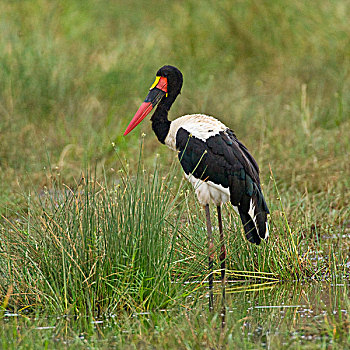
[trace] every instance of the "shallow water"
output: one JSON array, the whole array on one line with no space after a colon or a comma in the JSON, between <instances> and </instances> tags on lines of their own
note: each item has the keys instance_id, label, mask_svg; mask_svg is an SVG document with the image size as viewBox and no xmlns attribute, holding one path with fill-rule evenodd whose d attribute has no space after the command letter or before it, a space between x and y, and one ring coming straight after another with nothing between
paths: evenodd
<instances>
[{"instance_id":1,"label":"shallow water","mask_svg":"<svg viewBox=\"0 0 350 350\"><path fill-rule=\"evenodd\" d=\"M27 329L31 329L31 334L39 334L41 338L54 339L55 343L74 344L78 341L88 342L93 340L94 345L99 344L102 334L105 339L115 338L116 332L126 337L131 337L135 332L132 325L138 322L142 324L146 321L148 327L154 332L159 333L159 327L164 330L163 336L168 337L175 325L179 328L193 327L193 334L198 334L207 328L214 338L218 333L218 347L225 348L230 348L229 341L232 337L237 340L239 336L244 340L243 344L259 348L286 348L303 346L308 344L313 348L323 348L338 342L342 347L350 345L349 328L349 314L350 310L349 291L349 285L345 284L318 283L286 284L275 283L253 284L235 282L227 284L225 292L225 301L222 297L222 288L220 283L215 283L214 304L214 312L210 313L208 309L208 299L204 296L200 304L196 304L192 309L162 310L155 312L135 312L129 316L129 323L124 325L118 315L110 315L106 318L86 320L96 332L89 335L85 332L80 332L79 318L63 316L55 317L33 317L19 313L5 312L0 320L2 326L15 325L19 332L25 333ZM67 337L67 329L71 329L74 336ZM215 327L212 321L216 316ZM184 323L185 316L189 323Z\"/></svg>"},{"instance_id":2,"label":"shallow water","mask_svg":"<svg viewBox=\"0 0 350 350\"><path fill-rule=\"evenodd\" d=\"M349 340L349 320L350 304L349 285L344 284L318 283L288 284L272 283L256 285L227 285L224 304L221 296L220 288L216 287L216 309L226 314L223 318L225 326L230 324L230 317L237 319L237 315L240 315L242 332L252 341L261 341L261 345L268 345L274 338L279 337L283 340L281 344L287 346L296 341L308 342L323 341L332 343L335 338L339 338L343 333Z\"/></svg>"}]
</instances>

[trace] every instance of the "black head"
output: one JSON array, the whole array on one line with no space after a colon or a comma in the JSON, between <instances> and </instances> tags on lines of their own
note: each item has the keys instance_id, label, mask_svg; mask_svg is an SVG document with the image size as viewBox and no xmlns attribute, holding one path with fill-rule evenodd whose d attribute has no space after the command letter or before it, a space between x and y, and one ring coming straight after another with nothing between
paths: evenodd
<instances>
[{"instance_id":1,"label":"black head","mask_svg":"<svg viewBox=\"0 0 350 350\"><path fill-rule=\"evenodd\" d=\"M158 107L151 119L153 121L158 118L158 125L161 119L163 124L166 124L167 128L166 132L168 131L170 123L167 119L167 114L171 106L180 92L183 84L183 77L181 72L175 67L167 65L159 69L156 75L156 78L150 89L148 94L126 129L123 135L127 135L132 130L149 114L152 109L158 105Z\"/></svg>"},{"instance_id":2,"label":"black head","mask_svg":"<svg viewBox=\"0 0 350 350\"><path fill-rule=\"evenodd\" d=\"M178 68L169 65L165 65L157 71L156 76L159 76L167 78L168 88L168 94L171 96L177 96L181 91L181 90L183 83L183 76L181 72Z\"/></svg>"}]
</instances>

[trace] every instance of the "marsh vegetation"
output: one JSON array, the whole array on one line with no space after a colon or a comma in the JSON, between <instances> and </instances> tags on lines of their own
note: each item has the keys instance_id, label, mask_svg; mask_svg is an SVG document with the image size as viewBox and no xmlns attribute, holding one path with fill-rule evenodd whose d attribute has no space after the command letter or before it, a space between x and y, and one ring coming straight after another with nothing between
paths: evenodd
<instances>
[{"instance_id":1,"label":"marsh vegetation","mask_svg":"<svg viewBox=\"0 0 350 350\"><path fill-rule=\"evenodd\" d=\"M0 300L1 344L3 348L33 347L154 348L298 348L302 346L345 348L349 345L349 337L350 167L349 163L350 141L350 32L348 23L350 5L343 1L321 1L318 6L300 1L227 1L198 3L192 0L177 2L110 1L33 1L1 1L0 6ZM223 207L228 255L227 261L228 275L225 329L221 327L221 283L215 285L215 313L207 312L205 218L190 186L183 179L177 156L158 143L147 121L126 139L121 136L130 118L137 109L154 74L164 63L181 67L185 78L182 93L172 108L170 119L185 114L199 112L215 116L231 127L252 153L260 165L263 190L271 212L271 239L258 247L247 244L238 218L229 206ZM219 251L218 228L213 227ZM216 265L217 281L221 273Z\"/></svg>"}]
</instances>

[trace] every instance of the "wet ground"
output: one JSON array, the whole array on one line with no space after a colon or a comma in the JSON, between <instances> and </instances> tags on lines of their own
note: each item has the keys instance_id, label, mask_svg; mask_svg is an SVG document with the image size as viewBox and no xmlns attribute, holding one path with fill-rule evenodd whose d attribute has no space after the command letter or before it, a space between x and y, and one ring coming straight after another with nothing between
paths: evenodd
<instances>
[{"instance_id":1,"label":"wet ground","mask_svg":"<svg viewBox=\"0 0 350 350\"><path fill-rule=\"evenodd\" d=\"M241 315L241 331L252 341L269 348L272 342L279 338L281 345L288 347L297 342L300 345L309 343L316 344L317 342L325 344L332 344L334 340L343 337L342 341L349 340L350 325L349 321L350 303L349 285L342 283L305 283L299 284L274 284L270 283L262 284L229 284L226 290L224 308L222 308L222 298L219 299L221 287L216 289L216 297L217 301L216 308L222 312L222 320L227 326L230 322L231 315Z\"/></svg>"},{"instance_id":2,"label":"wet ground","mask_svg":"<svg viewBox=\"0 0 350 350\"><path fill-rule=\"evenodd\" d=\"M283 284L278 283L254 284L232 282L227 284L225 302L222 298L222 288L220 283L215 283L214 304L214 313L208 312L207 297L203 296L202 310L183 310L182 313L188 317L190 328L197 332L196 327L202 327L215 314L217 318L216 327L213 331L225 335L219 348L225 348L225 342L236 330L244 340L250 347L274 349L279 348L299 348L300 346L308 348L332 348L336 343L338 348L346 348L346 344L350 345L350 333L349 315L350 309L349 286L342 283L319 283ZM65 322L65 317L42 317L38 316L34 318L29 315L5 312L0 322L3 326L12 324L21 332L39 332L44 333L58 344L62 341L66 345L68 340L63 340L62 332ZM118 332L128 335L134 331L129 327L133 322L144 321L152 323L157 317L170 320L176 318L180 320L184 318L179 310L162 310L155 313L147 312L133 313L130 318L129 326L118 325ZM117 315L111 315L106 318L89 321L97 331L106 330L106 335L115 334L118 321ZM69 325L69 329L77 328L74 332L79 339L88 340L89 335L83 333L79 334L79 327Z\"/></svg>"}]
</instances>

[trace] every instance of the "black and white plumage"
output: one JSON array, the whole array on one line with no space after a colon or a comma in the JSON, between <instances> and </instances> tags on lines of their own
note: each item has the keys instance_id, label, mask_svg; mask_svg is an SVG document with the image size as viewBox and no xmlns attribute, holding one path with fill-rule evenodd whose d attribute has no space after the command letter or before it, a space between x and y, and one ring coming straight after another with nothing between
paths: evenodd
<instances>
[{"instance_id":1,"label":"black and white plumage","mask_svg":"<svg viewBox=\"0 0 350 350\"><path fill-rule=\"evenodd\" d=\"M222 239L221 205L229 200L239 215L244 227L246 237L250 243L260 244L261 239L268 239L268 227L267 216L269 211L261 190L258 165L252 156L231 130L215 118L201 114L186 115L172 121L168 121L168 112L181 90L183 79L182 73L176 68L171 66L164 66L157 72L155 82L151 87L149 93L125 131L124 136L128 133L145 118L148 113L157 105L157 108L151 119L153 129L159 141L173 150L178 151L178 157L187 178L194 187L198 200L206 208L209 251L209 265L212 269L212 261L214 252L209 211L209 203L217 205L220 233ZM226 253L223 241L222 243L221 255L222 279L224 283ZM212 285L212 273L209 277L209 286Z\"/></svg>"},{"instance_id":2,"label":"black and white plumage","mask_svg":"<svg viewBox=\"0 0 350 350\"><path fill-rule=\"evenodd\" d=\"M268 228L267 219L268 209L261 190L259 176L259 167L244 145L238 141L234 133L222 123L214 118L206 115L197 114L183 116L172 122L165 143L171 149L179 151L178 156L187 178L194 187L199 201L203 206L213 203L217 206L230 201L241 218L247 238L250 242L258 244L268 237Z\"/></svg>"}]
</instances>

